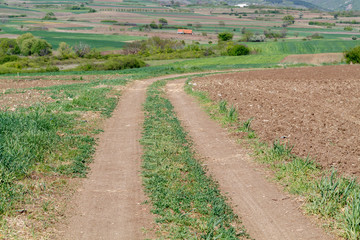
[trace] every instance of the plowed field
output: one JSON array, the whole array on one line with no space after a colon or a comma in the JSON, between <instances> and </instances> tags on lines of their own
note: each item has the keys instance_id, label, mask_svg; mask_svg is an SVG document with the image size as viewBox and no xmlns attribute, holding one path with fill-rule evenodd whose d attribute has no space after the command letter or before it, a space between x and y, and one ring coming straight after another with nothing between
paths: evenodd
<instances>
[{"instance_id":1,"label":"plowed field","mask_svg":"<svg viewBox=\"0 0 360 240\"><path fill-rule=\"evenodd\" d=\"M254 116L251 126L262 140L270 144L277 139L294 144L293 153L303 157L309 156L314 159L325 168L333 167L348 175L360 176L360 65L347 65L345 66L331 66L299 68L253 71L209 76L195 79L195 90L207 91L213 100L227 100L229 105L236 105L241 119L246 120Z\"/></svg>"}]
</instances>

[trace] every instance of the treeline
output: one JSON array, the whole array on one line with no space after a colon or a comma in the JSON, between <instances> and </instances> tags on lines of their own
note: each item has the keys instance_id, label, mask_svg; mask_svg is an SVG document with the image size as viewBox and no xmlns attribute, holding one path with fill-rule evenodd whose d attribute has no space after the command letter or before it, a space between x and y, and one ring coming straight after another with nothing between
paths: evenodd
<instances>
[{"instance_id":1,"label":"treeline","mask_svg":"<svg viewBox=\"0 0 360 240\"><path fill-rule=\"evenodd\" d=\"M350 21L339 21L336 23L345 24L360 24L360 22L356 21L357 20L354 20Z\"/></svg>"},{"instance_id":2,"label":"treeline","mask_svg":"<svg viewBox=\"0 0 360 240\"><path fill-rule=\"evenodd\" d=\"M126 55L136 55L146 60L176 59L187 58L199 58L213 56L222 56L227 55L234 56L245 55L250 54L251 50L246 46L244 44L240 44L233 41L233 33L218 33L218 40L219 38L218 44L211 44L208 46L202 46L197 42L190 44L186 44L182 39L182 41L167 39L162 39L158 37L153 37L146 40L136 41L129 43L124 47L123 54Z\"/></svg>"},{"instance_id":3,"label":"treeline","mask_svg":"<svg viewBox=\"0 0 360 240\"><path fill-rule=\"evenodd\" d=\"M79 66L76 70L80 70L84 71L91 70L118 70L130 68L137 68L145 66L145 62L135 57L129 56L110 55L102 56L99 51L91 47L87 44L81 43L71 46L64 42L60 43L56 55L53 55L52 45L45 40L35 37L31 33L27 33L20 36L16 39L8 39L6 38L0 39L0 74L26 72L50 72L59 71L58 67L54 66L54 62L72 61L78 59L92 59L97 61L102 60L102 63L92 64L87 63ZM81 60L77 61L80 62L84 62Z\"/></svg>"},{"instance_id":4,"label":"treeline","mask_svg":"<svg viewBox=\"0 0 360 240\"><path fill-rule=\"evenodd\" d=\"M324 22L312 21L311 21L307 24L312 25L322 26L331 27L332 27L337 25L334 23Z\"/></svg>"}]
</instances>

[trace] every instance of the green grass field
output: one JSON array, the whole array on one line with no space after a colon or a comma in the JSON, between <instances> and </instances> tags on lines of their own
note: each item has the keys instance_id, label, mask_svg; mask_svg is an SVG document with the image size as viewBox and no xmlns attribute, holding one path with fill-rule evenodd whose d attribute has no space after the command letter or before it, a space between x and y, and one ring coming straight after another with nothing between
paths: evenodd
<instances>
[{"instance_id":1,"label":"green grass field","mask_svg":"<svg viewBox=\"0 0 360 240\"><path fill-rule=\"evenodd\" d=\"M131 41L145 39L145 37L132 36L124 35L110 35L96 34L74 33L42 31L29 31L35 36L40 37L48 41L52 45L54 49L58 48L60 42L65 42L72 46L80 42L88 44L93 48L97 48L99 50L108 50L121 49L127 41ZM13 27L2 27L3 30L0 35L1 38L1 34L18 34L20 35L26 33L23 31L21 31Z\"/></svg>"},{"instance_id":2,"label":"green grass field","mask_svg":"<svg viewBox=\"0 0 360 240\"><path fill-rule=\"evenodd\" d=\"M284 41L284 42L280 40L276 42L254 43L245 43L250 47L254 48L259 49L262 55L285 54L303 54L326 53L331 53L342 52L358 45L359 45L359 41L345 40L333 40L321 39L319 40L304 41L300 40Z\"/></svg>"}]
</instances>

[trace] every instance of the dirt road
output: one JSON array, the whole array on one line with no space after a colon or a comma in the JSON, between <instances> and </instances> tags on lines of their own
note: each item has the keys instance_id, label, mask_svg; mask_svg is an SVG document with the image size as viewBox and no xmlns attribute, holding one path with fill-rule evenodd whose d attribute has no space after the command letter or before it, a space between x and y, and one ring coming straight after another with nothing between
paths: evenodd
<instances>
[{"instance_id":1,"label":"dirt road","mask_svg":"<svg viewBox=\"0 0 360 240\"><path fill-rule=\"evenodd\" d=\"M139 143L144 115L142 109L142 104L145 100L146 89L149 84L160 78L144 81L137 81L128 86L122 96L119 104L112 116L106 123L105 132L101 135L94 162L91 166L91 172L76 196L74 209L68 225L60 239L137 239L154 238L153 228L154 220L148 205L142 204L146 198L143 192L140 174L142 149ZM180 118L188 128L187 129L194 140L198 151L202 156L207 157L206 163L210 171L219 182L222 192L228 194L232 201L235 211L242 219L251 236L256 239L276 240L285 239L332 239L319 229L313 226L309 220L301 214L296 203L279 191L275 185L268 183L261 171L256 169L246 153L228 138L226 132L207 116L193 99L182 91L183 80L168 83L169 96ZM165 78L177 77L173 75Z\"/></svg>"},{"instance_id":2,"label":"dirt road","mask_svg":"<svg viewBox=\"0 0 360 240\"><path fill-rule=\"evenodd\" d=\"M62 227L59 239L77 240L82 239L86 240L113 239L140 239L151 238L155 235L145 229L153 229L154 220L150 213L150 206L142 204L146 199L142 186L142 181L140 177L142 148L139 142L141 135L144 116L142 105L145 101L147 87L154 81L166 78L173 78L181 75L169 75L144 81L136 81L126 88L112 117L105 122L104 132L100 137L89 176L85 179L74 200L74 212L70 214L70 220L66 223L66 227ZM191 74L182 74L182 76Z\"/></svg>"},{"instance_id":3,"label":"dirt road","mask_svg":"<svg viewBox=\"0 0 360 240\"><path fill-rule=\"evenodd\" d=\"M179 118L183 123L195 143L196 150L201 156L205 157L204 164L206 164L210 172L219 183L223 193L228 193L234 207L234 211L240 216L246 228L252 237L258 240L305 239L333 239L320 229L314 226L308 218L302 215L296 203L288 196L280 191L276 185L268 182L264 173L261 169L257 169L256 165L251 160L247 153L229 138L227 132L223 129L215 122L208 117L194 100L183 91L184 80L177 80L168 84L168 94L171 101L174 106Z\"/></svg>"}]
</instances>

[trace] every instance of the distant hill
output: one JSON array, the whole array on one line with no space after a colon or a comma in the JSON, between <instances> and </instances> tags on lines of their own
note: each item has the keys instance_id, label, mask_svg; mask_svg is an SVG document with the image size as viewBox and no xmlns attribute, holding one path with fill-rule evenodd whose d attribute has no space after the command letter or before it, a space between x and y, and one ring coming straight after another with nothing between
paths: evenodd
<instances>
[{"instance_id":1,"label":"distant hill","mask_svg":"<svg viewBox=\"0 0 360 240\"><path fill-rule=\"evenodd\" d=\"M294 7L308 8L313 9L317 9L325 11L333 11L356 10L360 10L360 0L224 0L220 1L210 0L186 0L187 2L196 3L222 3L226 2L230 5L234 5L242 3L248 3L267 4ZM179 2L183 1L185 0L181 0Z\"/></svg>"},{"instance_id":2,"label":"distant hill","mask_svg":"<svg viewBox=\"0 0 360 240\"><path fill-rule=\"evenodd\" d=\"M342 10L360 10L360 0L290 0L291 3L292 2L296 5L304 6L310 8L317 8L323 10L337 11ZM280 1L284 2L288 2L290 1L284 1L280 0ZM269 0L270 2L274 0Z\"/></svg>"}]
</instances>

